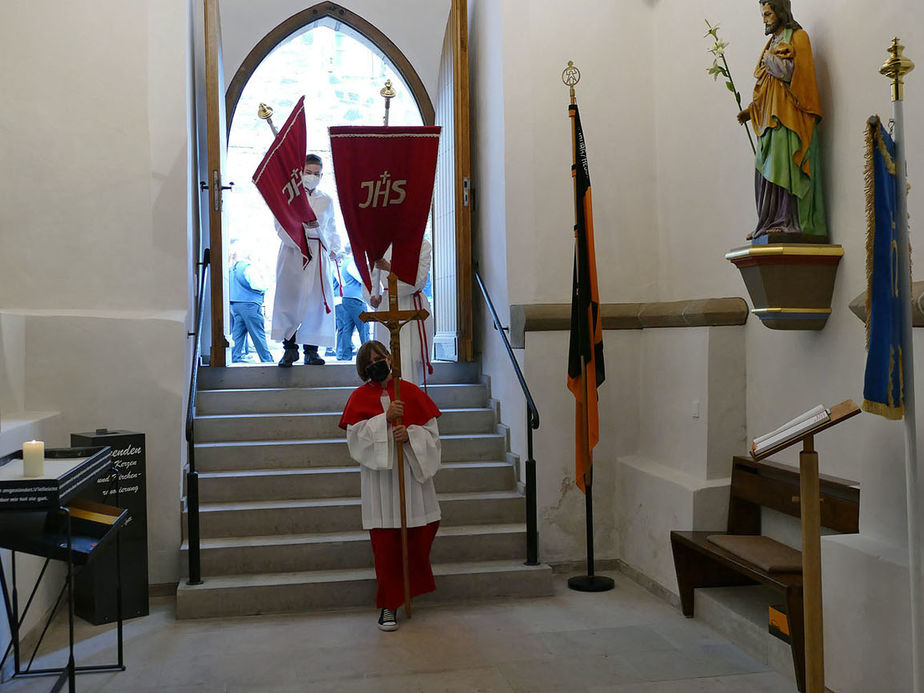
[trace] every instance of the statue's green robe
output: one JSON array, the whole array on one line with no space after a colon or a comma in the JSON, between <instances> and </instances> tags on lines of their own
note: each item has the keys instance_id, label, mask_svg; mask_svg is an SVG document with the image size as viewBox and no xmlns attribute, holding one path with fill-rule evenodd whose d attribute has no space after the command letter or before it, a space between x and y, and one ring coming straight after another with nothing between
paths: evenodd
<instances>
[{"instance_id":1,"label":"statue's green robe","mask_svg":"<svg viewBox=\"0 0 924 693\"><path fill-rule=\"evenodd\" d=\"M793 70L791 81L787 83L770 74L764 64L763 52L755 70L756 83L752 103L749 110L751 123L758 138L755 165L764 179L786 190L797 199L798 217L803 233L827 238L827 227L822 197L820 153L816 133L816 125L822 116L810 41L806 32L800 29L785 29L780 39L793 47ZM770 50L772 37L763 51Z\"/></svg>"}]
</instances>

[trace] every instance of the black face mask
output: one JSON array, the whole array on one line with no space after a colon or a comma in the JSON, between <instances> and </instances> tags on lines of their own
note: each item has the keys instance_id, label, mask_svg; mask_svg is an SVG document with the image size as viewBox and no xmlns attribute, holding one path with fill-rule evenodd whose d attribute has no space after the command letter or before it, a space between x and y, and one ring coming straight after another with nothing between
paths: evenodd
<instances>
[{"instance_id":1,"label":"black face mask","mask_svg":"<svg viewBox=\"0 0 924 693\"><path fill-rule=\"evenodd\" d=\"M384 359L371 364L366 368L365 373L368 378L376 382L381 383L385 381L390 373L391 369L387 361Z\"/></svg>"}]
</instances>

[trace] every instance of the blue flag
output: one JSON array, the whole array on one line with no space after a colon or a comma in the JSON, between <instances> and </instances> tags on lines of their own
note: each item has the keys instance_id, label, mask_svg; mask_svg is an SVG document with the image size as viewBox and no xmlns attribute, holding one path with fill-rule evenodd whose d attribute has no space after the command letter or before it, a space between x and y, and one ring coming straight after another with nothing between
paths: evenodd
<instances>
[{"instance_id":1,"label":"blue flag","mask_svg":"<svg viewBox=\"0 0 924 693\"><path fill-rule=\"evenodd\" d=\"M899 275L897 235L898 194L896 174L894 141L882 125L878 116L869 118L866 136L867 143L866 166L867 256L867 359L865 375L863 410L892 419L901 419L904 415L902 351L901 347L902 311L899 295Z\"/></svg>"}]
</instances>

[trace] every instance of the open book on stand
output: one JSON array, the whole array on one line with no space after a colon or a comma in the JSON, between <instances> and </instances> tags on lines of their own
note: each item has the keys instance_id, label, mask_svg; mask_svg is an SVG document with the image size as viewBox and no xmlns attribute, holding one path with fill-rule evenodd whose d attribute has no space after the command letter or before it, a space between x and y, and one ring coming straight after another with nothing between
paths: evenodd
<instances>
[{"instance_id":1,"label":"open book on stand","mask_svg":"<svg viewBox=\"0 0 924 693\"><path fill-rule=\"evenodd\" d=\"M822 405L818 405L767 434L755 438L751 445L751 455L756 456L768 449L797 438L809 430L831 420L830 410Z\"/></svg>"}]
</instances>

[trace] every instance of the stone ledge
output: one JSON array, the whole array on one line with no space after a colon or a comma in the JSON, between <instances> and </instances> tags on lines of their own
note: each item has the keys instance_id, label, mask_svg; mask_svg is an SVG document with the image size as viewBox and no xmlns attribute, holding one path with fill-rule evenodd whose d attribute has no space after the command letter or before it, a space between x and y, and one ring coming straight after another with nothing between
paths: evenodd
<instances>
[{"instance_id":1,"label":"stone ledge","mask_svg":"<svg viewBox=\"0 0 924 693\"><path fill-rule=\"evenodd\" d=\"M720 326L733 326L745 324L748 314L747 302L741 297L726 297L664 302L632 303L607 303L601 305L601 313L604 330ZM515 348L525 348L525 333L529 331L570 331L571 304L529 304L510 306L510 344Z\"/></svg>"},{"instance_id":2,"label":"stone ledge","mask_svg":"<svg viewBox=\"0 0 924 693\"><path fill-rule=\"evenodd\" d=\"M924 327L924 281L912 283L911 291L912 295L912 323L913 327ZM867 319L866 312L866 290L852 300L849 305L850 310L865 324Z\"/></svg>"}]
</instances>

